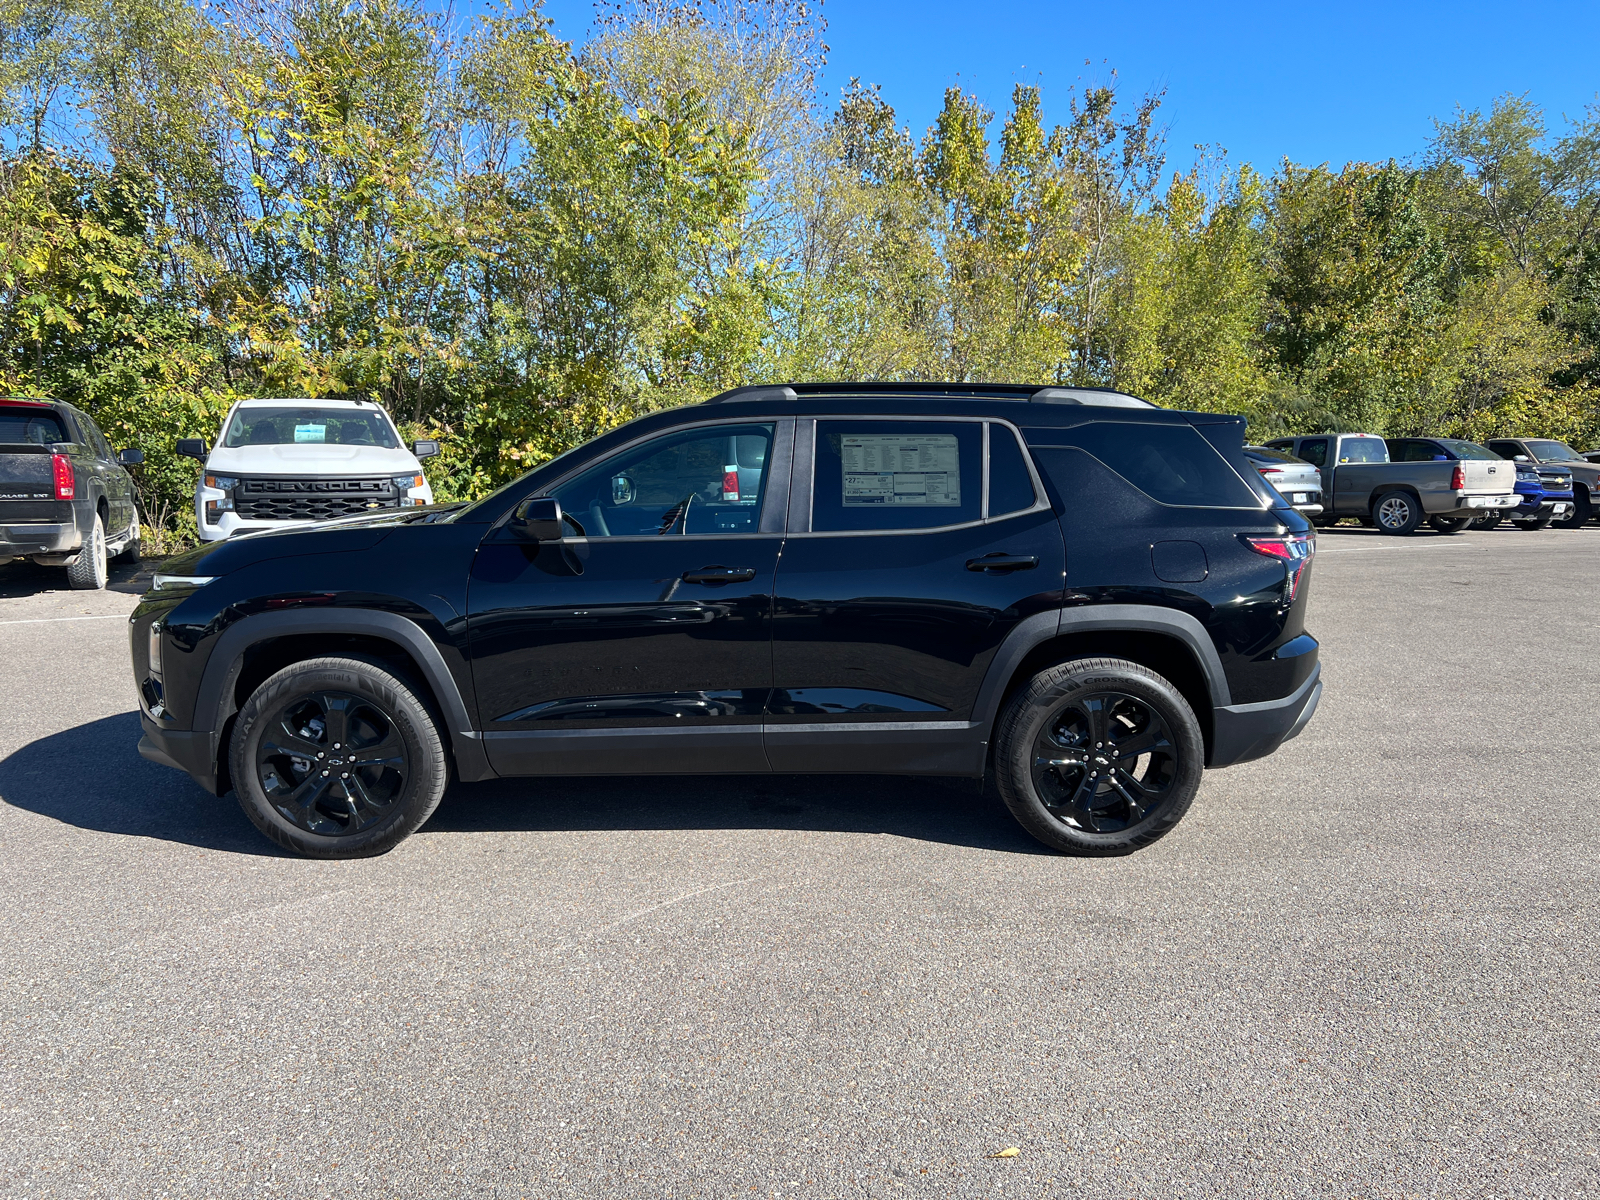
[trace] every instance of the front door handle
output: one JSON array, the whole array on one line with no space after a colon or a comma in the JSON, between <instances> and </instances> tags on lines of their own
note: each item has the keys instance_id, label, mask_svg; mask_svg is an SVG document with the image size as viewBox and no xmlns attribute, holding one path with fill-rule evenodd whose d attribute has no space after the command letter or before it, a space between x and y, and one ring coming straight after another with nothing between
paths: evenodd
<instances>
[{"instance_id":1,"label":"front door handle","mask_svg":"<svg viewBox=\"0 0 1600 1200\"><path fill-rule=\"evenodd\" d=\"M683 581L696 584L719 584L750 581L756 577L755 568L713 566L709 566L685 572L681 576Z\"/></svg>"},{"instance_id":2,"label":"front door handle","mask_svg":"<svg viewBox=\"0 0 1600 1200\"><path fill-rule=\"evenodd\" d=\"M1001 553L994 553L984 557L967 560L966 570L980 572L994 571L1002 573L1037 568L1038 558L1032 555L1016 555Z\"/></svg>"}]
</instances>

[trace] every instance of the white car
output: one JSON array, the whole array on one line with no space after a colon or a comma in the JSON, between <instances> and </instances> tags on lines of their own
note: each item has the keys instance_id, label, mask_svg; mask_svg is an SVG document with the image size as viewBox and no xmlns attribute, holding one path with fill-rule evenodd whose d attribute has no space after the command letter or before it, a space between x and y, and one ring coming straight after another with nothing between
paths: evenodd
<instances>
[{"instance_id":1,"label":"white car","mask_svg":"<svg viewBox=\"0 0 1600 1200\"><path fill-rule=\"evenodd\" d=\"M194 497L200 540L212 543L236 534L357 514L375 509L431 504L434 498L419 460L438 453L437 441L419 441L405 448L387 411L372 402L358 400L261 399L240 401L230 410L216 445L208 451L203 439L179 439L176 451L204 463Z\"/></svg>"}]
</instances>

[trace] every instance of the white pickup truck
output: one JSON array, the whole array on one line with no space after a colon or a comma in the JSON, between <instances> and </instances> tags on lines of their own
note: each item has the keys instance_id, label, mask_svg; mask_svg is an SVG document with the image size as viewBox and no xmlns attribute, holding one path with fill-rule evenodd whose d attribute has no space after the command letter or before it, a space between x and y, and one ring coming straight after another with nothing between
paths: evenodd
<instances>
[{"instance_id":1,"label":"white pickup truck","mask_svg":"<svg viewBox=\"0 0 1600 1200\"><path fill-rule=\"evenodd\" d=\"M209 450L202 439L179 439L176 450L204 464L195 491L195 513L201 541L218 541L235 534L351 515L375 509L431 504L434 498L419 460L439 453L437 441L419 441L405 448L387 411L372 402L355 400L259 399L238 401L229 412L216 445Z\"/></svg>"}]
</instances>

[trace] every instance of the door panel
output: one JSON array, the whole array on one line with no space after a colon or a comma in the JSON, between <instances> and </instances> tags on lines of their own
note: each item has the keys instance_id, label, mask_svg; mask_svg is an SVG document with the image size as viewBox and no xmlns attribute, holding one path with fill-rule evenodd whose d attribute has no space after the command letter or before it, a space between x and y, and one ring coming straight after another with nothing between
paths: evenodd
<instances>
[{"instance_id":1,"label":"door panel","mask_svg":"<svg viewBox=\"0 0 1600 1200\"><path fill-rule=\"evenodd\" d=\"M771 682L771 593L783 535L760 532L768 493L786 492L783 479L773 488L773 424L764 424L678 431L625 451L550 490L584 535L531 544L504 527L489 534L475 557L468 594L470 644L475 686L490 762L503 774L767 770L759 727Z\"/></svg>"}]
</instances>

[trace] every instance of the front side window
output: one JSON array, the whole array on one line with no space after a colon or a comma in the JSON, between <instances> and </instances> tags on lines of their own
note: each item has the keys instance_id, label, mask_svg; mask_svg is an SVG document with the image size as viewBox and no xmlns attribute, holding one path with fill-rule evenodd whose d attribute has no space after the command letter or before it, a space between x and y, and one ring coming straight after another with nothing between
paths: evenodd
<instances>
[{"instance_id":1,"label":"front side window","mask_svg":"<svg viewBox=\"0 0 1600 1200\"><path fill-rule=\"evenodd\" d=\"M691 429L664 435L612 456L549 492L587 537L707 535L758 532L760 512L769 472L774 425L750 424Z\"/></svg>"},{"instance_id":2,"label":"front side window","mask_svg":"<svg viewBox=\"0 0 1600 1200\"><path fill-rule=\"evenodd\" d=\"M1304 439L1300 444L1299 457L1314 466L1321 467L1326 465L1328 446L1327 439L1323 438Z\"/></svg>"},{"instance_id":3,"label":"front side window","mask_svg":"<svg viewBox=\"0 0 1600 1200\"><path fill-rule=\"evenodd\" d=\"M817 422L811 530L827 532L929 529L977 521L983 514L982 424L977 421L839 421Z\"/></svg>"},{"instance_id":4,"label":"front side window","mask_svg":"<svg viewBox=\"0 0 1600 1200\"><path fill-rule=\"evenodd\" d=\"M400 443L385 413L371 408L330 409L301 407L288 404L281 406L261 406L236 409L221 442L227 448L266 445L328 444L396 449Z\"/></svg>"}]
</instances>

